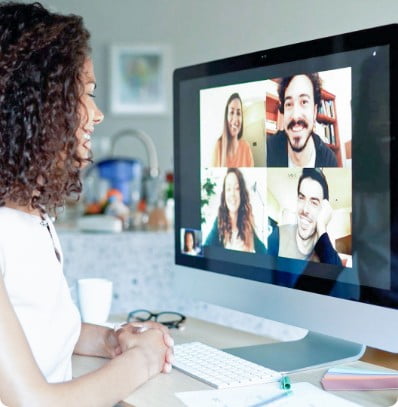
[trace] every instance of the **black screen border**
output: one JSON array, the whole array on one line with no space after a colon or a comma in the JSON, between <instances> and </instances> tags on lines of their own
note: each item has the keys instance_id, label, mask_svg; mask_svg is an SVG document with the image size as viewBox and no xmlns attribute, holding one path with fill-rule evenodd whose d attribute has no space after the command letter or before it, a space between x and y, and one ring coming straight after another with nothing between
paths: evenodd
<instances>
[{"instance_id":1,"label":"black screen border","mask_svg":"<svg viewBox=\"0 0 398 407\"><path fill-rule=\"evenodd\" d=\"M373 304L397 308L398 288L398 229L398 186L394 182L394 176L397 172L398 165L393 158L398 156L398 147L397 138L393 133L398 124L398 117L397 113L398 103L398 81L396 75L398 71L398 24L389 25L362 30L274 48L175 69L173 77L174 130L175 190L175 264L262 282L270 283L270 277L275 273L284 273L279 270L268 269L266 274L263 268L238 264L203 257L187 256L181 253L180 229L184 227L181 223L180 213L182 193L181 189L180 150L180 133L179 122L180 108L179 91L181 82L202 77L228 73L254 68L271 66L279 64L367 48L388 45L390 50L390 64L389 68L390 76L390 170L390 234L391 264L391 290L385 290L373 288L369 302ZM329 288L325 287L325 279L308 275L302 285L293 288L311 292L330 295ZM335 285L344 288L352 284L336 282Z\"/></svg>"}]
</instances>

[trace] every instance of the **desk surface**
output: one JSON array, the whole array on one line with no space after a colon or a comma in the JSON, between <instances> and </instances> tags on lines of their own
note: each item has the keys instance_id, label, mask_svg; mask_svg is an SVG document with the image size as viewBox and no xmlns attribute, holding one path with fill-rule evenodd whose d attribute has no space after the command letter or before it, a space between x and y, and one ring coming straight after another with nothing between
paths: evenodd
<instances>
[{"instance_id":1,"label":"desk surface","mask_svg":"<svg viewBox=\"0 0 398 407\"><path fill-rule=\"evenodd\" d=\"M146 383L125 399L120 405L124 406L145 407L182 407L183 403L175 396L176 392L186 391L207 390L211 387L174 369L170 374L161 374ZM176 343L195 341L200 341L218 348L225 348L270 343L271 339L191 318L188 318L185 329L181 331L171 331ZM332 392L337 395L355 402L364 407L382 406L390 406L395 403L398 396L398 390L387 390L389 391L343 392ZM102 359L97 358L73 356L73 373L75 377L92 370L106 362ZM307 381L321 388L320 380L327 369L322 368L290 375L293 382ZM364 362L358 361L349 364L358 367L376 368Z\"/></svg>"}]
</instances>

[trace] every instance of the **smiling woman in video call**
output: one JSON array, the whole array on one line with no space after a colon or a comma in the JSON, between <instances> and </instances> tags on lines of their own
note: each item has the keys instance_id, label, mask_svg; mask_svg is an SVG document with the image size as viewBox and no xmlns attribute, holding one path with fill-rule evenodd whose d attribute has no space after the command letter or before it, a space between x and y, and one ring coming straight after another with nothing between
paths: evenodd
<instances>
[{"instance_id":1,"label":"smiling woman in video call","mask_svg":"<svg viewBox=\"0 0 398 407\"><path fill-rule=\"evenodd\" d=\"M248 142L242 139L243 133L243 105L239 93L233 93L229 98L225 106L224 119L224 127L222 135L217 140L213 154L212 166L216 167L253 167L254 165L253 156Z\"/></svg>"},{"instance_id":2,"label":"smiling woman in video call","mask_svg":"<svg viewBox=\"0 0 398 407\"><path fill-rule=\"evenodd\" d=\"M257 236L254 229L252 208L250 203L250 199L242 172L236 168L228 168L227 172L224 178L218 215L208 236L205 245L218 246L233 250L261 253L266 253L266 249L264 245Z\"/></svg>"},{"instance_id":3,"label":"smiling woman in video call","mask_svg":"<svg viewBox=\"0 0 398 407\"><path fill-rule=\"evenodd\" d=\"M112 406L157 373L171 371L173 341L164 327L154 322L126 324L116 331L105 327L81 323L78 311L72 301L63 273L63 258L56 233L49 216L65 203L66 196L79 194L81 190L80 171L90 160L90 141L95 125L102 123L103 115L94 102L95 79L88 41L89 35L80 17L50 13L39 4L0 3L0 351L0 405L15 406ZM93 373L71 380L71 353L104 357L112 360Z\"/></svg>"}]
</instances>

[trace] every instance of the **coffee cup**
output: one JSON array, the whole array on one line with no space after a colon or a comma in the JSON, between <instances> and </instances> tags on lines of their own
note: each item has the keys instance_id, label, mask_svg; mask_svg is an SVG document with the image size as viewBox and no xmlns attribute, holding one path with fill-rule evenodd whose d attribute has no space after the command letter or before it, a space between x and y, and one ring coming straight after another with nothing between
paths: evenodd
<instances>
[{"instance_id":1,"label":"coffee cup","mask_svg":"<svg viewBox=\"0 0 398 407\"><path fill-rule=\"evenodd\" d=\"M108 319L112 303L112 299L113 285L112 281L102 278L84 278L77 281L79 307L83 323L84 322L103 325Z\"/></svg>"}]
</instances>

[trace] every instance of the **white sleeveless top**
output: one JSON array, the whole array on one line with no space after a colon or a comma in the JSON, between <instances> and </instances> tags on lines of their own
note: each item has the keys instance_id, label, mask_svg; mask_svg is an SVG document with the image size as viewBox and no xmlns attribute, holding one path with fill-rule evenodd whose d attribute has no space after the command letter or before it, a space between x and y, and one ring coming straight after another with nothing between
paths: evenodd
<instances>
[{"instance_id":1,"label":"white sleeveless top","mask_svg":"<svg viewBox=\"0 0 398 407\"><path fill-rule=\"evenodd\" d=\"M71 298L69 290L63 272L63 263L61 247L56 232L50 219L45 216L46 223L39 217L9 208L0 207L0 268L9 297L21 324L40 370L49 382L60 382L72 379L71 358L74 347L80 334L81 322L79 313ZM60 260L58 260L55 250L59 253Z\"/></svg>"}]
</instances>

